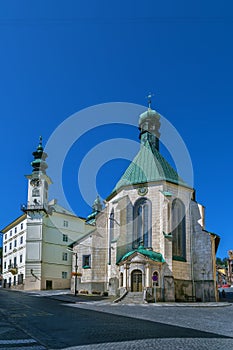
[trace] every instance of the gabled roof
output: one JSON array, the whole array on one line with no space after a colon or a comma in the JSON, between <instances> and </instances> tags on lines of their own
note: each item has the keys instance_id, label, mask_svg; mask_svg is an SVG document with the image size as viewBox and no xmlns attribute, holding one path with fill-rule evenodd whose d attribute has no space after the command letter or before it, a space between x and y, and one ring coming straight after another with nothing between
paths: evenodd
<instances>
[{"instance_id":1,"label":"gabled roof","mask_svg":"<svg viewBox=\"0 0 233 350\"><path fill-rule=\"evenodd\" d=\"M154 261L164 263L162 262L166 262L165 261L161 253L155 252L153 250L149 250L145 248L143 248L145 247L141 245L136 249L134 250L129 252L124 255L119 259L118 258L117 264L125 260L132 255L136 253L142 254L143 255Z\"/></svg>"},{"instance_id":2,"label":"gabled roof","mask_svg":"<svg viewBox=\"0 0 233 350\"><path fill-rule=\"evenodd\" d=\"M118 192L123 187L133 185L159 181L163 180L188 187L190 187L184 181L177 173L173 168L160 153L155 147L151 147L150 141L146 140L145 144L141 144L140 150L121 178L116 185L112 193Z\"/></svg>"}]
</instances>

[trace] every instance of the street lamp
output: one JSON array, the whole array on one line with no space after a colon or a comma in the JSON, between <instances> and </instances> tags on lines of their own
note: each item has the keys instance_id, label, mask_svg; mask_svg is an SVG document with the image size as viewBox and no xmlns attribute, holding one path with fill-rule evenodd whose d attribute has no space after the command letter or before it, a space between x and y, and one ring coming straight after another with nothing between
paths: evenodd
<instances>
[{"instance_id":1,"label":"street lamp","mask_svg":"<svg viewBox=\"0 0 233 350\"><path fill-rule=\"evenodd\" d=\"M69 248L67 248L67 251L71 252L75 257L75 276L74 291L74 295L78 294L77 293L77 277L78 263L77 265L78 260L78 256L77 252L74 252L73 249Z\"/></svg>"}]
</instances>

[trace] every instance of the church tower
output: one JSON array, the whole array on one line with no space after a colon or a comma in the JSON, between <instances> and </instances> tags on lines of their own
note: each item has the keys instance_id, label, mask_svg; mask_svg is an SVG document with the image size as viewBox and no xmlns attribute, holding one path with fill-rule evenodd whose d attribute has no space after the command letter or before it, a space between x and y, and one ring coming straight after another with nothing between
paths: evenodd
<instances>
[{"instance_id":1,"label":"church tower","mask_svg":"<svg viewBox=\"0 0 233 350\"><path fill-rule=\"evenodd\" d=\"M25 176L28 180L28 194L27 211L41 211L48 212L48 186L52 183L50 178L47 176L46 172L47 166L46 162L47 154L44 152L42 144L42 137L40 137L40 141L36 151L33 152L34 159L31 164L33 169L32 174Z\"/></svg>"},{"instance_id":2,"label":"church tower","mask_svg":"<svg viewBox=\"0 0 233 350\"><path fill-rule=\"evenodd\" d=\"M27 215L27 237L26 264L25 289L29 289L31 289L33 284L33 289L41 289L42 261L43 224L43 217L48 214L48 190L49 186L52 182L46 173L47 166L46 161L47 155L44 151L42 144L42 137L40 137L39 145L33 153L34 159L31 164L32 166L32 173L25 176L28 180L28 193L27 204L22 207L22 209Z\"/></svg>"}]
</instances>

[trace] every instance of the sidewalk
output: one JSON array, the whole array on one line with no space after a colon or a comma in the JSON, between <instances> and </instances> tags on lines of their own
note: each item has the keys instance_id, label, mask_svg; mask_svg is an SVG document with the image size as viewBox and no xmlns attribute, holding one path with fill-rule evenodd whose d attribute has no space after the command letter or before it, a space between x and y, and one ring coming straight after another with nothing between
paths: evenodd
<instances>
[{"instance_id":1,"label":"sidewalk","mask_svg":"<svg viewBox=\"0 0 233 350\"><path fill-rule=\"evenodd\" d=\"M201 307L199 308L208 307L225 307L230 306L233 304L227 301L221 302L223 301L217 302L176 302L159 302L155 303L135 304L125 304L122 302L119 304L112 302L117 298L110 296L112 297L106 297L95 295L84 295L80 294L76 295L70 293L70 290L44 290L40 291L21 291L21 292L40 297L46 297L64 302L71 303L77 303L99 305L110 305L114 306L121 305L121 306L126 305L142 305L150 307Z\"/></svg>"}]
</instances>

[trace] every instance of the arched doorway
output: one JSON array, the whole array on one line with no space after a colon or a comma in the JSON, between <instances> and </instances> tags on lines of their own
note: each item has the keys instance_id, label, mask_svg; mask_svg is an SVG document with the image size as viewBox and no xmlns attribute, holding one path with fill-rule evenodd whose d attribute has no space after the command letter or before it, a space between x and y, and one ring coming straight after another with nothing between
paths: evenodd
<instances>
[{"instance_id":1,"label":"arched doorway","mask_svg":"<svg viewBox=\"0 0 233 350\"><path fill-rule=\"evenodd\" d=\"M131 277L131 291L134 292L142 292L142 272L139 270L134 270L133 272L132 270Z\"/></svg>"}]
</instances>

